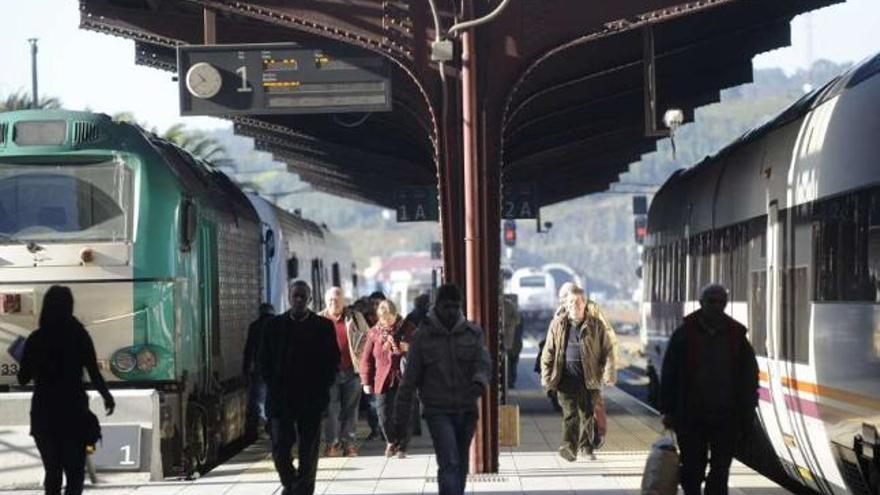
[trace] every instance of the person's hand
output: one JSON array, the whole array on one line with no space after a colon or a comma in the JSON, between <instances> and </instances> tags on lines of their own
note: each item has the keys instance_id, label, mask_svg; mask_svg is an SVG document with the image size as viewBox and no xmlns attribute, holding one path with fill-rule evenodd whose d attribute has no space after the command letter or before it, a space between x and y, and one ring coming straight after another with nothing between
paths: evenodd
<instances>
[{"instance_id":1,"label":"person's hand","mask_svg":"<svg viewBox=\"0 0 880 495\"><path fill-rule=\"evenodd\" d=\"M399 345L400 351L403 353L407 353L409 349L409 343L405 342L401 342Z\"/></svg>"},{"instance_id":2,"label":"person's hand","mask_svg":"<svg viewBox=\"0 0 880 495\"><path fill-rule=\"evenodd\" d=\"M363 385L363 393L368 395L372 395L373 394L373 390L372 386L368 385Z\"/></svg>"},{"instance_id":3,"label":"person's hand","mask_svg":"<svg viewBox=\"0 0 880 495\"><path fill-rule=\"evenodd\" d=\"M113 398L109 397L104 399L104 403L105 411L107 416L111 416L113 413L115 409L115 402Z\"/></svg>"}]
</instances>

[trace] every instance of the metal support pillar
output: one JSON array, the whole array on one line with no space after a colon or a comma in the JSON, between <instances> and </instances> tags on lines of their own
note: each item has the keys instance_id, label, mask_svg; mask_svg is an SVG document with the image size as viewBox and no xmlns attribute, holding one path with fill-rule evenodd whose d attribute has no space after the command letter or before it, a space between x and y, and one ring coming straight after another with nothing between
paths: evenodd
<instances>
[{"instance_id":1,"label":"metal support pillar","mask_svg":"<svg viewBox=\"0 0 880 495\"><path fill-rule=\"evenodd\" d=\"M480 59L477 50L477 32L468 29L461 34L462 54L461 87L462 95L462 140L464 189L466 310L468 318L480 324L485 332L487 346L492 357L492 370L490 384L479 405L480 417L471 450L470 472L475 473L498 472L498 385L497 338L499 282L498 271L499 258L500 194L500 178L497 149L500 139L495 139L494 131L499 129L489 117L493 101L486 98L485 80L487 59ZM474 0L465 2L466 17L473 18L480 9L473 4Z\"/></svg>"},{"instance_id":2,"label":"metal support pillar","mask_svg":"<svg viewBox=\"0 0 880 495\"><path fill-rule=\"evenodd\" d=\"M29 38L30 47L32 68L32 108L36 109L39 108L38 87L38 77L37 60L38 46L37 48L38 38Z\"/></svg>"},{"instance_id":3,"label":"metal support pillar","mask_svg":"<svg viewBox=\"0 0 880 495\"><path fill-rule=\"evenodd\" d=\"M204 11L203 36L205 45L211 45L216 44L216 11L205 6Z\"/></svg>"}]
</instances>

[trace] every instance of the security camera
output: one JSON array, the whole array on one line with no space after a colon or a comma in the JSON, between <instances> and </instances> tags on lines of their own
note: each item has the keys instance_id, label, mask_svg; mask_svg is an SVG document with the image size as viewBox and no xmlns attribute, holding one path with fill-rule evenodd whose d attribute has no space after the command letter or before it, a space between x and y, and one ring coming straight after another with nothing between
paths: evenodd
<instances>
[{"instance_id":1,"label":"security camera","mask_svg":"<svg viewBox=\"0 0 880 495\"><path fill-rule=\"evenodd\" d=\"M682 125L684 121L684 115L682 110L677 108L673 108L666 111L663 118L664 123L666 127L674 131Z\"/></svg>"}]
</instances>

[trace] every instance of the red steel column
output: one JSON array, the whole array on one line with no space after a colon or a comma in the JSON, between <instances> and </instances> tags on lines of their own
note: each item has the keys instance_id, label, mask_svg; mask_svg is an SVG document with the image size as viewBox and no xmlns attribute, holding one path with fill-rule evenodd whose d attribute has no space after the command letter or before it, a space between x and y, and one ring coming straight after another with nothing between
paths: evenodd
<instances>
[{"instance_id":1,"label":"red steel column","mask_svg":"<svg viewBox=\"0 0 880 495\"><path fill-rule=\"evenodd\" d=\"M480 252L481 215L480 210L480 183L478 158L479 110L477 96L477 63L473 31L467 30L461 34L462 54L461 85L462 103L462 142L465 228L465 278L466 312L469 319L481 323L483 314L480 297L481 293ZM485 467L484 438L485 432L483 404L481 400L480 409L480 417L471 448L470 471L478 473L487 471ZM470 0L464 0L466 18L473 18L474 6Z\"/></svg>"},{"instance_id":2,"label":"red steel column","mask_svg":"<svg viewBox=\"0 0 880 495\"><path fill-rule=\"evenodd\" d=\"M497 333L498 317L498 231L500 212L500 179L498 145L501 139L494 139L499 129L491 107L497 103L487 95L486 81L489 58L478 58L478 41L488 41L487 34L478 28L465 31L461 34L462 54L461 90L462 98L462 141L465 221L465 253L466 309L468 318L479 323L485 331L486 343L492 359L492 369L489 386L479 405L480 417L471 450L470 472L475 473L498 472L498 383L497 364L498 337ZM478 0L465 0L465 19L481 15L483 4L473 5ZM481 42L479 53L487 53Z\"/></svg>"}]
</instances>

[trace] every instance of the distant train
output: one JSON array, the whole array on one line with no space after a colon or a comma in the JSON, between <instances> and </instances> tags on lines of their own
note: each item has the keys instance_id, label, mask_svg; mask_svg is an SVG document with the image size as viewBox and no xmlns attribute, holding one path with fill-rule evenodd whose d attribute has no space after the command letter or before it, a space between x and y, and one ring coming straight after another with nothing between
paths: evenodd
<instances>
[{"instance_id":1,"label":"distant train","mask_svg":"<svg viewBox=\"0 0 880 495\"><path fill-rule=\"evenodd\" d=\"M153 478L193 472L213 463L221 448L243 438L247 400L242 358L248 324L257 317L260 302L272 302L279 312L287 309L287 282L295 277L311 282L315 304L320 308L324 288L342 285L348 296L356 296L358 281L349 248L326 228L279 209L256 195L246 195L222 173L181 149L131 124L115 123L105 115L65 111L0 112L0 352L0 390L10 391L18 366L4 350L18 336L34 330L45 290L52 284L70 285L76 301L75 312L94 340L101 369L111 388L133 389L119 394L117 411L108 424L134 427L116 429L114 442L129 446L121 465L109 468L149 471ZM18 394L0 394L0 408L27 407L10 399ZM129 451L139 444L141 465L136 465Z\"/></svg>"},{"instance_id":2,"label":"distant train","mask_svg":"<svg viewBox=\"0 0 880 495\"><path fill-rule=\"evenodd\" d=\"M643 326L647 331L647 352L659 370L669 336L685 315L698 307L698 289L712 281L727 285L732 299L727 312L748 327L760 366L760 418L766 445L752 444L739 456L769 475L781 460L781 474L795 483L826 494L877 494L880 487L877 429L880 425L880 76L880 59L878 55L806 96L771 121L695 167L672 176L654 198L649 215L644 255L645 298L643 308Z\"/></svg>"}]
</instances>

